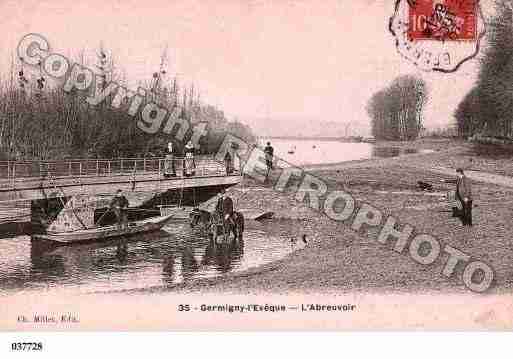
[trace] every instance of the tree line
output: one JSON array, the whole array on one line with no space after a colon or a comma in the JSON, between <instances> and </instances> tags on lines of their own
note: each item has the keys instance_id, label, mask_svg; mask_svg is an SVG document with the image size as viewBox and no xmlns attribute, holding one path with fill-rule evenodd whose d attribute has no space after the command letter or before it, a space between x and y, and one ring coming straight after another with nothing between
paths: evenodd
<instances>
[{"instance_id":1,"label":"tree line","mask_svg":"<svg viewBox=\"0 0 513 359\"><path fill-rule=\"evenodd\" d=\"M161 131L155 134L149 134L137 127L137 121L141 119L140 113L133 117L127 114L126 108L114 108L109 105L110 98L104 103L94 106L88 104L85 100L88 94L78 91L66 92L59 86L51 86L41 73L30 73L21 65L21 61L12 61L11 68L7 75L0 78L0 160L41 160L75 158L103 158L162 155L168 141L172 139L179 152L192 133L192 127L182 141L177 141L174 137ZM251 143L257 142L249 127L237 121L230 121L222 110L201 100L200 92L192 86L180 85L176 76L168 79L164 65L164 59L161 59L161 68L153 74L149 82L140 82L141 87L149 89L146 100L155 102L169 110L180 108L179 117L192 123L203 121L208 123L208 133L200 141L202 153L214 153L228 132ZM104 85L109 81L123 82L114 70L113 60L100 48L96 67ZM77 63L83 63L83 57Z\"/></svg>"},{"instance_id":2,"label":"tree line","mask_svg":"<svg viewBox=\"0 0 513 359\"><path fill-rule=\"evenodd\" d=\"M497 15L490 19L487 28L487 40L488 44L480 60L481 64L476 85L466 95L457 108L454 114L459 134L463 137L470 137L476 135L499 138L513 138L513 118L512 114L513 102L513 14L511 3L500 0L494 2Z\"/></svg>"},{"instance_id":3,"label":"tree line","mask_svg":"<svg viewBox=\"0 0 513 359\"><path fill-rule=\"evenodd\" d=\"M426 85L423 80L410 75L405 75L397 78L387 87L375 93L368 102L366 108L371 120L371 128L372 134L376 139L387 140L412 140L417 138L423 128L423 120L422 116L423 108L428 98L428 93Z\"/></svg>"}]
</instances>

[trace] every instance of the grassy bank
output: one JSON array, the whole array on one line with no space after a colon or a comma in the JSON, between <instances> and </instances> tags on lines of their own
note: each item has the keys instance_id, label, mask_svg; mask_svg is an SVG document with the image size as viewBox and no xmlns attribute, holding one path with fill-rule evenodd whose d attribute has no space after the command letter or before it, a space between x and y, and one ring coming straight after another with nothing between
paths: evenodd
<instances>
[{"instance_id":1,"label":"grassy bank","mask_svg":"<svg viewBox=\"0 0 513 359\"><path fill-rule=\"evenodd\" d=\"M423 157L423 165L427 167L440 166L455 168L460 167L468 169L509 176L513 176L513 146L509 145L497 145L479 144L453 139L431 139L427 138L409 142L408 141L400 142L379 142L375 145L381 147L397 147L420 150L431 150L436 151L431 156Z\"/></svg>"}]
</instances>

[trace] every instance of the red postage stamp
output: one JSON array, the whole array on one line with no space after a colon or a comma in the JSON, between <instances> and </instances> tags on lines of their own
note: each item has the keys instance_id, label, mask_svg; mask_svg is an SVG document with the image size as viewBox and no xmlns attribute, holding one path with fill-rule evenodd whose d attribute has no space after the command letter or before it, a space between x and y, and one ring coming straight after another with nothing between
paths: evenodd
<instances>
[{"instance_id":1,"label":"red postage stamp","mask_svg":"<svg viewBox=\"0 0 513 359\"><path fill-rule=\"evenodd\" d=\"M415 40L468 41L476 40L477 34L477 0L409 0L409 24L408 35L410 39Z\"/></svg>"},{"instance_id":2,"label":"red postage stamp","mask_svg":"<svg viewBox=\"0 0 513 359\"><path fill-rule=\"evenodd\" d=\"M424 71L435 71L448 73L457 71L464 63L476 57L479 52L482 40L486 32L486 23L484 19L479 0L395 0L394 13L389 22L389 30L394 37L397 50L402 57Z\"/></svg>"}]
</instances>

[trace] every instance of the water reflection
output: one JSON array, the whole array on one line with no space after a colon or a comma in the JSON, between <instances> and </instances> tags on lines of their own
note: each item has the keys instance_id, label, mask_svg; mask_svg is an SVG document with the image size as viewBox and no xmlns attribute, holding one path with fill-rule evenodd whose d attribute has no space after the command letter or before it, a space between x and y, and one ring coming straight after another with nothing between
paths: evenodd
<instances>
[{"instance_id":1,"label":"water reflection","mask_svg":"<svg viewBox=\"0 0 513 359\"><path fill-rule=\"evenodd\" d=\"M372 154L371 152L372 157L387 158L391 157L395 157L404 155L417 153L422 152L420 153L433 152L431 151L425 151L427 150L420 151L416 149L409 148L393 147L372 147Z\"/></svg>"},{"instance_id":2,"label":"water reflection","mask_svg":"<svg viewBox=\"0 0 513 359\"><path fill-rule=\"evenodd\" d=\"M280 259L291 251L280 236L267 233L264 225L256 223L250 225L244 235L244 240L227 240L216 243L200 233L192 232L187 223L179 222L165 227L166 231L142 235L128 239L120 239L102 243L57 247L30 240L29 236L0 240L0 295L18 291L67 290L74 292L85 292L140 288L191 282L199 278L208 278L235 271L240 271Z\"/></svg>"},{"instance_id":3,"label":"water reflection","mask_svg":"<svg viewBox=\"0 0 513 359\"><path fill-rule=\"evenodd\" d=\"M213 266L223 273L231 271L233 263L237 263L243 257L244 251L244 239L232 240L227 243L223 242L216 243L212 240L209 241L209 245L206 247L202 262L202 265Z\"/></svg>"},{"instance_id":4,"label":"water reflection","mask_svg":"<svg viewBox=\"0 0 513 359\"><path fill-rule=\"evenodd\" d=\"M116 256L120 264L123 264L127 262L128 250L128 244L125 242L127 241L123 239L117 244L116 249Z\"/></svg>"},{"instance_id":5,"label":"water reflection","mask_svg":"<svg viewBox=\"0 0 513 359\"><path fill-rule=\"evenodd\" d=\"M187 283L194 279L196 274L199 270L199 266L194 256L194 253L192 249L188 247L184 247L181 252L181 260L182 270L183 282Z\"/></svg>"},{"instance_id":6,"label":"water reflection","mask_svg":"<svg viewBox=\"0 0 513 359\"><path fill-rule=\"evenodd\" d=\"M31 251L31 261L30 274L41 277L39 279L43 281L47 281L57 277L64 277L66 274L65 265L65 261L62 256L57 254L53 254L41 255L42 253L34 254L38 252Z\"/></svg>"},{"instance_id":7,"label":"water reflection","mask_svg":"<svg viewBox=\"0 0 513 359\"><path fill-rule=\"evenodd\" d=\"M162 271L163 281L167 284L173 284L175 281L175 255L171 252L169 255L164 258L163 262Z\"/></svg>"}]
</instances>

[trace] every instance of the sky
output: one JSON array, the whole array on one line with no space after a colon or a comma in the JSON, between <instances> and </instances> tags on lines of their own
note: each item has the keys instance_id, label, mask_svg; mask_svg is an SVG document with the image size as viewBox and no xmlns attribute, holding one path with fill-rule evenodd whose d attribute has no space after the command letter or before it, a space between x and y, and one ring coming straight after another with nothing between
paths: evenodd
<instances>
[{"instance_id":1,"label":"sky","mask_svg":"<svg viewBox=\"0 0 513 359\"><path fill-rule=\"evenodd\" d=\"M394 8L394 0L309 0L299 1L277 0L256 1L244 0L100 0L0 0L1 66L6 70L17 43L25 34L33 32L44 35L55 52L76 56L82 49L91 62L101 42L134 86L140 80L148 79L158 68L162 51L167 45L169 61L167 68L168 74L177 74L180 83L193 84L200 90L203 100L223 109L228 116L243 121L263 117L290 121L292 127L296 118L314 121L368 122L365 106L372 94L386 86L399 75L414 74L424 78L430 90L431 98L425 109L425 123L428 128L450 124L455 107L474 84L478 68L478 59L467 62L454 74L425 73L403 59L396 51L392 35L388 31L388 22ZM482 4L485 15L490 13L487 3Z\"/></svg>"}]
</instances>

